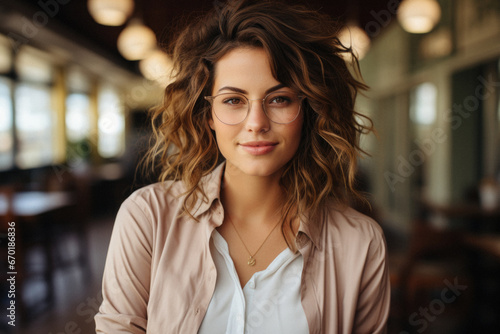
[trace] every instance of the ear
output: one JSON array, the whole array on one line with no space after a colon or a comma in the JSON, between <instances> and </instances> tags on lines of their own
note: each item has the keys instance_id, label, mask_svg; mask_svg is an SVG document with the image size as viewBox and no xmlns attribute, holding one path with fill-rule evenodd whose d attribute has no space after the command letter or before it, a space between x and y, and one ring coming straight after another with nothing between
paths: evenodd
<instances>
[{"instance_id":1,"label":"ear","mask_svg":"<svg viewBox=\"0 0 500 334\"><path fill-rule=\"evenodd\" d=\"M214 122L212 118L211 117L208 121L209 126L212 130L216 131L215 130Z\"/></svg>"}]
</instances>

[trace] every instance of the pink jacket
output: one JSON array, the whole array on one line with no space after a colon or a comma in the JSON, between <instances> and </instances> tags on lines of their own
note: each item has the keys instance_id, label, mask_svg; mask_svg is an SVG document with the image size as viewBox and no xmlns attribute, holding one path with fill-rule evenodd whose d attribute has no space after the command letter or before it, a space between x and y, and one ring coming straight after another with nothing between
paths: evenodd
<instances>
[{"instance_id":1,"label":"pink jacket","mask_svg":"<svg viewBox=\"0 0 500 334\"><path fill-rule=\"evenodd\" d=\"M210 252L209 243L212 231L222 224L224 211L219 198L223 164L201 181L208 199L199 201L194 216L198 218L198 223L186 216L178 216L182 206L183 185L179 182L163 184L157 183L138 190L123 203L117 216L108 252L103 281L103 302L98 313L95 317L97 333L125 333L184 334L197 333L209 304L215 287L217 272ZM324 210L323 217L317 221L301 221L296 243L304 261L302 276L301 298L311 334L384 333L390 305L390 290L386 259L386 245L380 226L371 219L350 208L339 209L332 205Z\"/></svg>"}]
</instances>

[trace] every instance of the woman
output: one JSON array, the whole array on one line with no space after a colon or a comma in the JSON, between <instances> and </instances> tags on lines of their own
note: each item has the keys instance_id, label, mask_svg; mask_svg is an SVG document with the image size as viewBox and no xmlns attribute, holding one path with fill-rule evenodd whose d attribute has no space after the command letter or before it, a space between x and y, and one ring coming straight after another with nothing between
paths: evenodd
<instances>
[{"instance_id":1,"label":"woman","mask_svg":"<svg viewBox=\"0 0 500 334\"><path fill-rule=\"evenodd\" d=\"M109 249L103 281L103 302L96 317L97 332L118 333L378 333L384 332L389 306L389 292L385 244L381 230L374 221L347 206L348 199L354 194L354 176L359 152L358 137L366 128L355 120L359 116L353 109L356 92L365 87L352 76L342 56L350 53L336 38L338 28L320 14L274 1L236 1L215 9L204 18L188 27L177 39L174 50L175 79L166 89L164 104L153 113L155 143L149 153L149 163L161 172L160 182L138 190L125 201L118 213Z\"/></svg>"}]
</instances>

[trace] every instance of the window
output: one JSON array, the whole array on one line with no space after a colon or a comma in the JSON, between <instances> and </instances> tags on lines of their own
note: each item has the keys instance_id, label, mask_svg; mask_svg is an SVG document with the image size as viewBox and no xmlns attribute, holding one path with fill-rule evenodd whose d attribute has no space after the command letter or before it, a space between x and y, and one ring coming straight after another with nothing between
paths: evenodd
<instances>
[{"instance_id":1,"label":"window","mask_svg":"<svg viewBox=\"0 0 500 334\"><path fill-rule=\"evenodd\" d=\"M51 86L53 78L53 68L46 53L25 45L19 52L15 61L15 68L20 81L15 88L14 100L16 113L15 118L16 133L18 146L15 159L18 166L24 169L37 167L53 163L55 157L56 115L53 109L51 94Z\"/></svg>"},{"instance_id":2,"label":"window","mask_svg":"<svg viewBox=\"0 0 500 334\"><path fill-rule=\"evenodd\" d=\"M89 139L91 130L90 101L88 94L76 93L68 94L66 101L66 123L67 137L69 141L74 143Z\"/></svg>"},{"instance_id":3,"label":"window","mask_svg":"<svg viewBox=\"0 0 500 334\"><path fill-rule=\"evenodd\" d=\"M0 170L5 170L13 167L14 159L13 117L12 98L12 84L10 80L2 75L10 72L12 67L12 52L9 40L4 36L0 34Z\"/></svg>"},{"instance_id":4,"label":"window","mask_svg":"<svg viewBox=\"0 0 500 334\"><path fill-rule=\"evenodd\" d=\"M84 160L88 158L90 153L90 137L92 125L91 122L90 99L87 94L79 93L72 93L67 96L66 101L66 134L68 142L67 159L72 160Z\"/></svg>"},{"instance_id":5,"label":"window","mask_svg":"<svg viewBox=\"0 0 500 334\"><path fill-rule=\"evenodd\" d=\"M437 106L436 102L437 98L437 90L435 85L431 83L423 83L416 87L414 91L412 92L410 110L410 116L413 122L419 125L429 125L433 124L436 118L437 110Z\"/></svg>"},{"instance_id":6,"label":"window","mask_svg":"<svg viewBox=\"0 0 500 334\"><path fill-rule=\"evenodd\" d=\"M105 158L111 158L120 156L124 151L125 147L125 120L122 102L116 90L109 86L105 85L100 88L98 96L98 151L101 156Z\"/></svg>"},{"instance_id":7,"label":"window","mask_svg":"<svg viewBox=\"0 0 500 334\"><path fill-rule=\"evenodd\" d=\"M67 145L67 159L73 162L88 159L91 151L91 134L96 132L93 128L94 121L91 105L91 101L89 93L91 84L89 78L80 68L74 66L68 69L67 84L68 94L66 98L66 114L65 118Z\"/></svg>"},{"instance_id":8,"label":"window","mask_svg":"<svg viewBox=\"0 0 500 334\"><path fill-rule=\"evenodd\" d=\"M21 80L21 81L25 81L49 84L53 81L53 69L51 65L49 56L45 53L32 47L24 46L17 56L15 64L16 72Z\"/></svg>"},{"instance_id":9,"label":"window","mask_svg":"<svg viewBox=\"0 0 500 334\"><path fill-rule=\"evenodd\" d=\"M18 85L15 90L16 122L17 137L19 147L16 158L17 165L21 168L32 168L53 163L54 151L54 147L53 142L55 118L52 111L51 102L51 94L50 87L41 85L24 83Z\"/></svg>"},{"instance_id":10,"label":"window","mask_svg":"<svg viewBox=\"0 0 500 334\"><path fill-rule=\"evenodd\" d=\"M13 165L13 127L13 114L11 98L11 82L5 78L0 77L0 170L5 170L11 168Z\"/></svg>"}]
</instances>

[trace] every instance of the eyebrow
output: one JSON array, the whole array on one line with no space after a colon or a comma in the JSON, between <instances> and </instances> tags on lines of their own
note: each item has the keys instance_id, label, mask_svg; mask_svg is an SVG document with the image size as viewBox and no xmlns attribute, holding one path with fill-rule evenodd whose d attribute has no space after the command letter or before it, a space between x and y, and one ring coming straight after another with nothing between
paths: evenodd
<instances>
[{"instance_id":1,"label":"eyebrow","mask_svg":"<svg viewBox=\"0 0 500 334\"><path fill-rule=\"evenodd\" d=\"M224 86L217 91L217 94L224 90L228 90L236 92L243 94L248 94L248 92L247 91L236 87L228 86ZM277 85L270 88L265 91L265 94L269 94L269 93L281 88L285 87L285 85L280 83L280 84Z\"/></svg>"}]
</instances>

